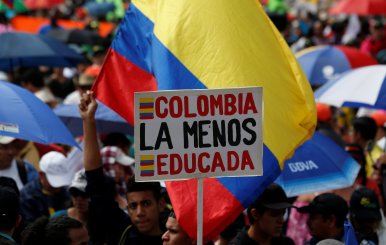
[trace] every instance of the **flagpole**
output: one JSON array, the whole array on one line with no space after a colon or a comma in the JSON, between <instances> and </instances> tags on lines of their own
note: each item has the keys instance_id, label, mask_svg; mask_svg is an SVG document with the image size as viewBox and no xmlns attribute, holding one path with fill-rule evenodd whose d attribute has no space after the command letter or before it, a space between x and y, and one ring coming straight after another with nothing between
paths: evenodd
<instances>
[{"instance_id":1,"label":"flagpole","mask_svg":"<svg viewBox=\"0 0 386 245\"><path fill-rule=\"evenodd\" d=\"M202 178L198 178L197 197L197 245L202 245L203 243L203 183L204 179Z\"/></svg>"}]
</instances>

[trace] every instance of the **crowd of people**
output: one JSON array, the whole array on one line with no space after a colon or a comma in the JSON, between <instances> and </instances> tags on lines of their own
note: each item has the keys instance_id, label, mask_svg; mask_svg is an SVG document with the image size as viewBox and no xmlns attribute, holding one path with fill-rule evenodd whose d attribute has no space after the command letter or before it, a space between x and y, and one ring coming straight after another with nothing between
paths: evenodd
<instances>
[{"instance_id":1,"label":"crowd of people","mask_svg":"<svg viewBox=\"0 0 386 245\"><path fill-rule=\"evenodd\" d=\"M68 146L55 144L45 145L0 135L0 244L55 244L59 245L78 244L176 244L185 245L197 243L179 224L170 202L166 188L157 182L135 182L133 143L129 136L119 132L102 135L97 133L95 118L97 104L90 89L101 70L104 58L114 35L115 31L93 44L71 44L86 59L74 68L43 67L33 68L18 67L13 70L0 72L0 78L22 86L53 108L61 104L77 104L83 121L84 135L78 139L84 143L82 170L70 172L68 156L71 150ZM386 223L384 216L386 197L386 142L386 111L331 107L317 102L318 124L317 131L333 140L356 160L362 167L352 187L288 198L282 187L273 183L227 228L207 244L231 245L265 244L313 245L318 244L342 244L347 242L347 228L352 226L358 244L386 244ZM311 10L300 9L290 12L288 6L280 5L280 9L267 5L266 11L294 53L315 45L345 45L355 47L371 55L381 63L386 65L386 26L384 16L328 16L327 9ZM98 25L102 20L118 23L123 16L114 6L107 14L92 14L90 1L66 1L61 7L49 10L30 11L25 14L50 18L50 23L40 28L41 35L59 27L58 19L74 19L85 22L85 28L98 33ZM0 11L0 33L15 31L11 23L12 13ZM121 5L130 5L125 0Z\"/></svg>"}]
</instances>

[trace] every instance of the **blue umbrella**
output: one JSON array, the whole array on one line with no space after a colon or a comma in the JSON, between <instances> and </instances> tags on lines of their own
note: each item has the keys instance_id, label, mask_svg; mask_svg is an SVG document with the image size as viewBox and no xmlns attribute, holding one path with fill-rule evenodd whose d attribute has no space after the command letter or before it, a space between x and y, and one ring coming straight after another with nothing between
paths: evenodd
<instances>
[{"instance_id":1,"label":"blue umbrella","mask_svg":"<svg viewBox=\"0 0 386 245\"><path fill-rule=\"evenodd\" d=\"M0 34L0 70L11 70L16 67L36 67L42 65L53 67L73 67L84 60L83 56L77 53L66 45L54 39L47 36L31 34L22 32L8 32Z\"/></svg>"},{"instance_id":2,"label":"blue umbrella","mask_svg":"<svg viewBox=\"0 0 386 245\"><path fill-rule=\"evenodd\" d=\"M127 134L134 135L133 127L121 117L109 108L102 103L98 101L98 106L95 117L97 126L97 132L102 133L121 132ZM82 119L79 112L78 105L72 104L67 105L60 105L54 109L55 114L61 118L64 123L75 137L83 135Z\"/></svg>"},{"instance_id":3,"label":"blue umbrella","mask_svg":"<svg viewBox=\"0 0 386 245\"><path fill-rule=\"evenodd\" d=\"M311 139L307 141L296 150L292 158L286 161L282 173L278 178L276 182L283 187L288 196L296 196L302 194L329 190L343 188L353 185L360 168L359 164L341 147L327 137L315 132L314 136Z\"/></svg>"},{"instance_id":4,"label":"blue umbrella","mask_svg":"<svg viewBox=\"0 0 386 245\"><path fill-rule=\"evenodd\" d=\"M0 89L1 93L0 100L0 135L12 137L46 144L53 143L60 143L79 147L71 134L62 122L45 103L38 99L34 94L23 88L8 82L0 81Z\"/></svg>"},{"instance_id":5,"label":"blue umbrella","mask_svg":"<svg viewBox=\"0 0 386 245\"><path fill-rule=\"evenodd\" d=\"M364 53L357 49L351 47L341 46L328 46L320 45L307 48L295 54L299 63L311 84L312 85L320 85L337 76L344 72L363 66L374 65L378 63L375 59L368 54Z\"/></svg>"}]
</instances>

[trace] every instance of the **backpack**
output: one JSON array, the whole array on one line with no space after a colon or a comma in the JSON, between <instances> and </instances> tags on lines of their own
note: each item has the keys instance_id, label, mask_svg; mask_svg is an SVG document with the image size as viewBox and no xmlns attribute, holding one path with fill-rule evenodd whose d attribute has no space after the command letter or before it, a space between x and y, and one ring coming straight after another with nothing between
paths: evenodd
<instances>
[{"instance_id":1,"label":"backpack","mask_svg":"<svg viewBox=\"0 0 386 245\"><path fill-rule=\"evenodd\" d=\"M28 180L27 170L25 162L21 160L16 160L17 167L18 173L22 183L24 184L22 185L26 185L26 184Z\"/></svg>"}]
</instances>

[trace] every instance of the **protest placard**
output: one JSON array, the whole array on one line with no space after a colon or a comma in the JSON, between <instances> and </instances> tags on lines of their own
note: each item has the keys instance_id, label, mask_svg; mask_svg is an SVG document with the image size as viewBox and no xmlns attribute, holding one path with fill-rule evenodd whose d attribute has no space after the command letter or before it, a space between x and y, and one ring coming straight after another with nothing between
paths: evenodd
<instances>
[{"instance_id":1,"label":"protest placard","mask_svg":"<svg viewBox=\"0 0 386 245\"><path fill-rule=\"evenodd\" d=\"M245 87L247 88L199 90L186 90L147 92L135 93L135 153L136 163L135 172L137 181L184 179L229 176L253 176L262 175L263 122L262 95L262 87Z\"/></svg>"}]
</instances>

